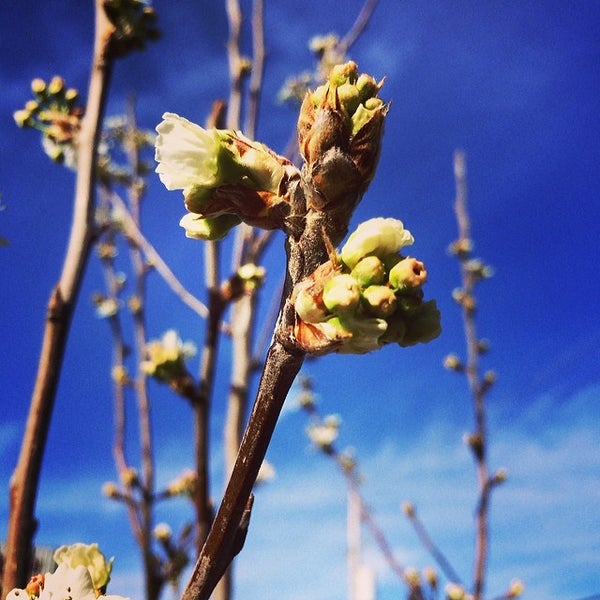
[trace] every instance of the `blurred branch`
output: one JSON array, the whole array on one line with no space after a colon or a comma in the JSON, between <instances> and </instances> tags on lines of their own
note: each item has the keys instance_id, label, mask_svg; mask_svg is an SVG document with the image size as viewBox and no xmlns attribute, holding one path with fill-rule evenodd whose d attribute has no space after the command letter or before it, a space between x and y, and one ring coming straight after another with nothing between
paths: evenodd
<instances>
[{"instance_id":1,"label":"blurred branch","mask_svg":"<svg viewBox=\"0 0 600 600\"><path fill-rule=\"evenodd\" d=\"M339 44L339 50L345 55L349 49L357 40L366 28L373 12L374 12L378 0L366 0L356 20L350 29L342 39Z\"/></svg>"},{"instance_id":2,"label":"blurred branch","mask_svg":"<svg viewBox=\"0 0 600 600\"><path fill-rule=\"evenodd\" d=\"M264 0L253 0L252 25L253 54L249 86L249 101L248 112L246 121L245 134L251 138L255 137L258 119L259 104L261 91L264 68L265 51L264 42L264 17L263 13L264 5Z\"/></svg>"},{"instance_id":3,"label":"blurred branch","mask_svg":"<svg viewBox=\"0 0 600 600\"><path fill-rule=\"evenodd\" d=\"M31 560L31 548L36 526L34 514L40 471L71 322L94 235L93 212L96 159L96 152L114 57L108 50L114 28L105 13L103 0L95 0L95 32L93 57L86 111L78 137L78 160L72 223L68 247L59 281L52 292L49 302L40 359L25 432L17 465L10 483L10 514L2 589L7 590L24 585L28 579Z\"/></svg>"},{"instance_id":4,"label":"blurred branch","mask_svg":"<svg viewBox=\"0 0 600 600\"><path fill-rule=\"evenodd\" d=\"M116 194L112 194L110 200L112 205L117 209L119 217L122 221L123 228L125 233L135 245L141 249L147 258L148 262L154 267L174 293L190 308L199 316L203 318L207 317L209 312L207 306L203 303L186 289L157 251L144 235L132 217L125 203Z\"/></svg>"},{"instance_id":5,"label":"blurred branch","mask_svg":"<svg viewBox=\"0 0 600 600\"><path fill-rule=\"evenodd\" d=\"M491 491L495 483L501 482L497 476L490 477L487 462L487 431L485 401L485 396L494 379L493 374L487 372L483 378L479 375L479 355L487 349L478 337L475 319L476 306L475 293L476 284L483 278L489 275L489 268L485 268L479 261L473 260L471 255L472 245L469 214L467 208L468 193L467 189L466 160L464 153L457 150L454 155L454 171L456 188L455 211L458 225L459 235L451 248L459 261L461 270L462 288L454 291L454 298L462 308L467 352L467 360L463 369L467 379L473 400L475 423L475 432L466 437L475 459L478 479L479 495L476 511L475 559L473 578L473 594L475 600L482 598L484 590L489 540L489 503Z\"/></svg>"}]
</instances>

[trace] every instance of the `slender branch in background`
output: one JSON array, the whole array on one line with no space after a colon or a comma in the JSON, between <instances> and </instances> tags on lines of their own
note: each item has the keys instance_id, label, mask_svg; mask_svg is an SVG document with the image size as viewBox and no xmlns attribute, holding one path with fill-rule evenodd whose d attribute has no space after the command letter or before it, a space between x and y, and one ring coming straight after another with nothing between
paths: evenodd
<instances>
[{"instance_id":1,"label":"slender branch in background","mask_svg":"<svg viewBox=\"0 0 600 600\"><path fill-rule=\"evenodd\" d=\"M110 198L111 204L118 210L118 217L121 221L124 232L131 242L137 245L146 257L148 263L152 266L181 301L194 311L200 318L206 318L208 315L208 308L203 302L187 290L153 246L145 237L139 228L136 224L124 202L120 199L118 195L114 194Z\"/></svg>"},{"instance_id":2,"label":"slender branch in background","mask_svg":"<svg viewBox=\"0 0 600 600\"><path fill-rule=\"evenodd\" d=\"M252 25L253 53L248 95L249 97L248 110L245 127L245 134L251 138L255 138L257 126L260 98L264 69L265 50L264 43L264 4L263 0L253 0Z\"/></svg>"},{"instance_id":3,"label":"slender branch in background","mask_svg":"<svg viewBox=\"0 0 600 600\"><path fill-rule=\"evenodd\" d=\"M49 302L40 359L25 432L17 465L11 479L10 490L10 512L2 589L7 590L24 586L29 576L32 542L36 530L35 509L41 465L44 452L71 322L94 236L93 214L96 156L96 151L114 57L107 51L113 28L105 12L102 0L95 0L95 32L93 58L88 93L86 112L78 137L78 161L72 223L68 247L59 281L52 292Z\"/></svg>"},{"instance_id":4,"label":"slender branch in background","mask_svg":"<svg viewBox=\"0 0 600 600\"><path fill-rule=\"evenodd\" d=\"M344 56L350 48L357 40L366 28L371 17L376 7L378 0L366 0L356 20L351 28L341 40L338 46Z\"/></svg>"},{"instance_id":5,"label":"slender branch in background","mask_svg":"<svg viewBox=\"0 0 600 600\"><path fill-rule=\"evenodd\" d=\"M473 594L475 600L482 598L484 590L489 541L489 504L491 489L504 478L498 476L490 477L487 462L487 431L485 401L486 393L495 380L495 376L491 371L481 377L479 373L479 357L488 347L478 338L475 321L476 303L474 294L476 285L482 279L489 276L490 269L471 257L472 243L467 202L466 158L463 152L456 151L454 157L454 171L456 186L455 210L458 226L459 239L450 247L458 259L461 266L462 288L454 291L454 298L462 308L467 351L467 361L463 368L457 360L453 364L447 357L446 364L457 370L463 370L467 378L473 401L475 422L475 432L466 438L475 458L478 479L479 495L475 516L476 524L473 581Z\"/></svg>"},{"instance_id":6,"label":"slender branch in background","mask_svg":"<svg viewBox=\"0 0 600 600\"><path fill-rule=\"evenodd\" d=\"M134 278L135 291L134 295L135 309L131 311L133 323L135 346L135 352L138 367L135 385L138 413L139 435L142 465L142 479L140 483L143 491L140 503L141 526L143 531L143 544L141 548L144 558L146 593L147 600L157 600L164 584L164 580L160 574L152 546L153 534L153 500L155 487L153 435L146 373L140 368L146 352L147 339L145 302L146 298L146 282L149 270L138 245L132 244L130 248L130 256ZM125 145L132 176L131 184L127 188L130 211L137 229L141 229L141 203L143 186L139 174L139 146L137 142L137 129L134 106L130 104L127 114Z\"/></svg>"},{"instance_id":7,"label":"slender branch in background","mask_svg":"<svg viewBox=\"0 0 600 600\"><path fill-rule=\"evenodd\" d=\"M303 377L301 381L300 406L310 416L312 421L307 430L308 435L312 442L325 456L332 459L345 479L350 492L358 506L361 522L365 524L383 557L391 570L409 589L413 600L423 599L423 593L419 582L414 580L411 576L411 571L399 563L385 534L375 521L371 510L361 492L361 479L355 459L346 452L340 452L334 443L338 433L339 420L335 419L331 422L322 417L314 400L314 394L311 380L307 377Z\"/></svg>"},{"instance_id":8,"label":"slender branch in background","mask_svg":"<svg viewBox=\"0 0 600 600\"><path fill-rule=\"evenodd\" d=\"M434 559L447 579L451 582L461 584L461 579L445 555L437 545L433 541L429 533L422 522L418 517L414 506L410 503L404 503L402 507L403 511L410 521L422 545Z\"/></svg>"},{"instance_id":9,"label":"slender branch in background","mask_svg":"<svg viewBox=\"0 0 600 600\"><path fill-rule=\"evenodd\" d=\"M242 94L242 88L243 78L245 74L242 57L239 48L242 19L242 15L238 0L226 0L226 9L229 26L229 36L227 44L227 53L229 65L230 81L230 92L227 110L226 127L229 129L239 129L241 120Z\"/></svg>"}]
</instances>

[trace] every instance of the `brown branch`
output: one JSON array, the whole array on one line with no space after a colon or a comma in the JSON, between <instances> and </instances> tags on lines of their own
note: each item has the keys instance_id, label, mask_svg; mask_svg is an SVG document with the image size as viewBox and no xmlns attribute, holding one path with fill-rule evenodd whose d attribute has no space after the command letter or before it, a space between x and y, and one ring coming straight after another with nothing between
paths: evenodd
<instances>
[{"instance_id":1,"label":"brown branch","mask_svg":"<svg viewBox=\"0 0 600 600\"><path fill-rule=\"evenodd\" d=\"M374 12L378 0L366 0L356 20L339 44L339 48L342 54L345 55L349 49L357 40L366 28L373 12Z\"/></svg>"},{"instance_id":2,"label":"brown branch","mask_svg":"<svg viewBox=\"0 0 600 600\"><path fill-rule=\"evenodd\" d=\"M474 291L477 280L472 270L468 268L467 262L470 255L471 238L470 229L470 221L467 209L467 190L466 161L464 153L457 151L454 156L454 171L456 186L455 210L459 231L459 238L455 246L464 250L457 253L461 266L463 303L462 301L464 326L467 349L467 360L465 371L473 399L476 429L471 444L476 463L479 491L480 495L476 511L475 559L473 579L473 589L474 599L478 600L482 597L484 589L489 540L488 514L490 494L492 487L490 480L486 458L487 437L485 405L484 398L486 389L482 384L479 375L479 340L476 329Z\"/></svg>"},{"instance_id":3,"label":"brown branch","mask_svg":"<svg viewBox=\"0 0 600 600\"><path fill-rule=\"evenodd\" d=\"M249 96L248 114L246 119L245 134L251 138L255 137L258 119L259 104L263 78L265 54L264 37L264 0L253 0L252 23L253 58L248 92Z\"/></svg>"},{"instance_id":4,"label":"brown branch","mask_svg":"<svg viewBox=\"0 0 600 600\"><path fill-rule=\"evenodd\" d=\"M112 27L105 14L102 0L95 0L95 38L86 112L77 141L78 146L77 157L78 162L72 224L67 251L59 281L50 295L40 359L25 432L17 465L11 479L10 490L10 513L2 590L24 586L28 578L31 561L31 549L36 527L34 512L41 466L71 322L94 234L93 216L96 152L113 61L107 53Z\"/></svg>"},{"instance_id":5,"label":"brown branch","mask_svg":"<svg viewBox=\"0 0 600 600\"><path fill-rule=\"evenodd\" d=\"M226 0L226 9L230 32L227 44L227 52L229 65L230 81L230 91L227 114L226 125L227 129L239 129L241 112L242 96L242 84L244 73L241 54L239 48L242 19L242 15L238 0Z\"/></svg>"},{"instance_id":6,"label":"brown branch","mask_svg":"<svg viewBox=\"0 0 600 600\"><path fill-rule=\"evenodd\" d=\"M203 318L208 316L208 307L187 290L153 246L147 239L136 224L124 202L115 193L110 198L111 203L118 211L118 218L121 220L124 231L128 238L142 250L151 265L161 276L174 293L190 308L198 315Z\"/></svg>"}]
</instances>

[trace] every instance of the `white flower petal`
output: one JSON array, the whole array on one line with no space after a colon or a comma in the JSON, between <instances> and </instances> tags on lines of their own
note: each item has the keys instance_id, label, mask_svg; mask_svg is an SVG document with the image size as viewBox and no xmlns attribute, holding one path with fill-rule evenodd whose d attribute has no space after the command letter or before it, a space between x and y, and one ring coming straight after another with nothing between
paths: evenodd
<instances>
[{"instance_id":1,"label":"white flower petal","mask_svg":"<svg viewBox=\"0 0 600 600\"><path fill-rule=\"evenodd\" d=\"M158 135L155 144L155 159L159 164L156 170L162 182L168 190L180 189L185 190L194 186L213 187L217 184L217 159L220 141L216 130L207 130L174 113L163 113L163 120L156 128Z\"/></svg>"}]
</instances>

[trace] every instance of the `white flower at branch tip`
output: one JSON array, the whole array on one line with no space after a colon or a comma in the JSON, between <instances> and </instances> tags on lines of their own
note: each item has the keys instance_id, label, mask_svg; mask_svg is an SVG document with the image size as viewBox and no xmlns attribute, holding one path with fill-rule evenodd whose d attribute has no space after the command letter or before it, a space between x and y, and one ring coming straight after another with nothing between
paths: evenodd
<instances>
[{"instance_id":1,"label":"white flower at branch tip","mask_svg":"<svg viewBox=\"0 0 600 600\"><path fill-rule=\"evenodd\" d=\"M71 567L65 563L61 563L54 573L46 573L42 589L37 597L40 600L97 600L129 600L121 596L115 595L96 595L90 572L86 566L82 565ZM27 591L22 589L14 589L7 594L6 600L31 600Z\"/></svg>"},{"instance_id":2,"label":"white flower at branch tip","mask_svg":"<svg viewBox=\"0 0 600 600\"><path fill-rule=\"evenodd\" d=\"M411 233L404 228L402 221L392 218L377 217L361 223L349 237L341 252L341 257L344 263L351 269L364 257L373 255L381 258L397 252L403 247L414 243L414 239Z\"/></svg>"},{"instance_id":3,"label":"white flower at branch tip","mask_svg":"<svg viewBox=\"0 0 600 600\"><path fill-rule=\"evenodd\" d=\"M72 569L83 565L88 570L92 580L93 585L96 590L102 590L109 583L114 557L107 561L104 555L99 549L98 544L90 544L76 543L71 545L63 545L56 549L53 558L57 565L65 565Z\"/></svg>"},{"instance_id":4,"label":"white flower at branch tip","mask_svg":"<svg viewBox=\"0 0 600 600\"><path fill-rule=\"evenodd\" d=\"M218 157L221 140L216 129L207 130L174 113L165 112L163 116L163 120L156 128L158 135L155 144L155 160L159 163L156 169L161 181L168 190L182 189L185 193L195 186L210 188L215 187L218 182Z\"/></svg>"}]
</instances>

